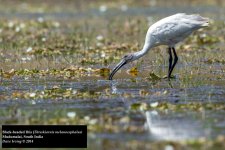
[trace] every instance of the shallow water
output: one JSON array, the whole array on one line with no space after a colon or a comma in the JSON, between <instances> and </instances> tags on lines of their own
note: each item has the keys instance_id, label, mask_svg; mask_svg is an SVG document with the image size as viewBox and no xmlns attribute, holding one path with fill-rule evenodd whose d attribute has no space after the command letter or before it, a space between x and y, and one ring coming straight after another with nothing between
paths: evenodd
<instances>
[{"instance_id":1,"label":"shallow water","mask_svg":"<svg viewBox=\"0 0 225 150\"><path fill-rule=\"evenodd\" d=\"M139 133L134 133L136 131L120 133L100 132L94 133L94 138L90 135L90 141L92 144L96 144L94 139L111 140L119 142L133 140L153 141L158 140L180 140L197 138L201 137L214 138L218 135L225 133L225 127L224 110L207 110L199 112L192 112L191 110L183 112L176 112L169 110L165 110L161 111L156 109L144 111L133 111L131 107L133 103L152 103L157 101L160 102L164 101L176 104L185 104L191 102L214 103L224 103L225 90L224 86L225 81L221 80L218 84L212 81L205 82L199 85L186 87L187 88L181 86L179 79L175 79L170 81L164 80L158 81L155 83L148 82L138 79L134 82L129 79L119 79L111 81L99 79L100 80L89 80L87 79L79 82L67 80L51 80L45 79L33 80L15 79L15 81L3 81L0 90L1 95L10 95L16 91L27 91L44 90L56 85L64 89L71 88L83 92L99 92L101 96L97 98L77 99L57 98L59 99L36 99L32 100L20 99L12 100L10 99L1 101L1 123L14 122L20 123L21 118L27 118L32 117L38 119L38 122L42 122L41 119L58 118L53 114L57 113L63 116L70 111L75 112L81 117L89 116L95 118L100 118L104 113L113 118L121 118L126 117L131 118L129 122L113 124L120 128L131 125L144 130ZM16 107L14 111L20 111L19 116L8 113L12 107ZM152 94L145 96L140 96L140 92L143 88ZM105 92L108 88L109 94L113 94L113 98L112 96L107 97ZM167 90L166 94L161 94L157 95L157 91L162 93ZM39 119L35 114L43 116ZM133 95L126 97L126 94ZM193 81L198 79L192 79Z\"/></svg>"}]
</instances>

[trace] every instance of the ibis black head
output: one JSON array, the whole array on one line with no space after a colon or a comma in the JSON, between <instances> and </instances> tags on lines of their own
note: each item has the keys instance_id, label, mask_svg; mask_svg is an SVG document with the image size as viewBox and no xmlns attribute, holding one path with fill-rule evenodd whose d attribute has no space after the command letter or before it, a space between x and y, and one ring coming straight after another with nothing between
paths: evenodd
<instances>
[{"instance_id":1,"label":"ibis black head","mask_svg":"<svg viewBox=\"0 0 225 150\"><path fill-rule=\"evenodd\" d=\"M113 80L112 79L116 72L126 64L132 61L133 61L133 54L127 54L129 55L125 55L122 59L115 67L110 74L109 79L109 80Z\"/></svg>"}]
</instances>

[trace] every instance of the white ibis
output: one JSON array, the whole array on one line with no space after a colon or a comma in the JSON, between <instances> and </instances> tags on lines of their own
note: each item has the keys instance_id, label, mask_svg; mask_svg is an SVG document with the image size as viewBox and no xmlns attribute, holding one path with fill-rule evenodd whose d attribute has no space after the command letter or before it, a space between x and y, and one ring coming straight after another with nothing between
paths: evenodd
<instances>
[{"instance_id":1,"label":"white ibis","mask_svg":"<svg viewBox=\"0 0 225 150\"><path fill-rule=\"evenodd\" d=\"M114 75L120 68L126 64L135 60L136 60L144 55L151 49L154 47L161 45L168 45L169 61L169 66L167 78L171 78L171 74L178 60L178 57L174 48L177 43L183 40L191 34L192 32L201 28L209 26L209 19L201 16L197 14L188 15L184 13L179 13L162 19L150 26L147 32L144 45L142 50L139 51L131 54L125 55L112 71L109 77L109 80L113 80L112 79ZM172 50L174 55L174 60L172 54Z\"/></svg>"}]
</instances>

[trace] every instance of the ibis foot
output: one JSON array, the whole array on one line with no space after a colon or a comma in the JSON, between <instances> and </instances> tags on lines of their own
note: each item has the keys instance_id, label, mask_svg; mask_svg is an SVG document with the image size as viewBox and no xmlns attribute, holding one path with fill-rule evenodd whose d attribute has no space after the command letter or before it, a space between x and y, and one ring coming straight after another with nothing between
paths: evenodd
<instances>
[{"instance_id":1,"label":"ibis foot","mask_svg":"<svg viewBox=\"0 0 225 150\"><path fill-rule=\"evenodd\" d=\"M161 78L166 79L176 79L176 76L174 75L172 75L169 77L166 75Z\"/></svg>"}]
</instances>

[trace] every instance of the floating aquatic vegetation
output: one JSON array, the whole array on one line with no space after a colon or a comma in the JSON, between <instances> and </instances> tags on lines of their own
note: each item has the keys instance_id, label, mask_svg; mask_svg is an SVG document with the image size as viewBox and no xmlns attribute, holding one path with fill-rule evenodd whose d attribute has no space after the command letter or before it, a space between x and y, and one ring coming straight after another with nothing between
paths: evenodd
<instances>
[{"instance_id":1,"label":"floating aquatic vegetation","mask_svg":"<svg viewBox=\"0 0 225 150\"><path fill-rule=\"evenodd\" d=\"M11 71L6 71L6 72L2 70L1 71L1 76L4 78L8 78L9 79L13 77L15 75L16 71L13 69L9 70Z\"/></svg>"},{"instance_id":2,"label":"floating aquatic vegetation","mask_svg":"<svg viewBox=\"0 0 225 150\"><path fill-rule=\"evenodd\" d=\"M151 72L150 74L149 72L149 77L145 78L152 81L157 81L163 79L157 75L153 72Z\"/></svg>"},{"instance_id":3,"label":"floating aquatic vegetation","mask_svg":"<svg viewBox=\"0 0 225 150\"><path fill-rule=\"evenodd\" d=\"M106 91L104 92L100 92L92 90L80 90L69 88L63 88L59 86L54 86L51 88L47 88L43 90L33 90L32 92L28 91L16 91L12 92L11 97L9 97L7 98L14 99L23 99L27 100L38 99L36 100L43 99L49 99L53 100L58 99L94 99L92 100L105 97L104 98L114 97L115 95L112 94Z\"/></svg>"},{"instance_id":4,"label":"floating aquatic vegetation","mask_svg":"<svg viewBox=\"0 0 225 150\"><path fill-rule=\"evenodd\" d=\"M99 94L98 93L88 92L78 92L76 89L75 91L70 88L66 89L60 88L51 88L53 89L48 89L41 91L35 91L31 93L27 92L17 92L12 94L12 98L19 98L28 99L28 100L33 98L34 99L60 99L65 98L69 99L76 98L97 98Z\"/></svg>"},{"instance_id":5,"label":"floating aquatic vegetation","mask_svg":"<svg viewBox=\"0 0 225 150\"><path fill-rule=\"evenodd\" d=\"M195 42L197 42L197 44L202 45L207 44L211 44L219 42L220 40L218 37L209 35L210 34L204 34L206 33L202 34L199 34L193 37Z\"/></svg>"},{"instance_id":6,"label":"floating aquatic vegetation","mask_svg":"<svg viewBox=\"0 0 225 150\"><path fill-rule=\"evenodd\" d=\"M224 64L225 64L225 59L211 58L210 60L210 58L204 61L205 62L209 64L217 63Z\"/></svg>"},{"instance_id":7,"label":"floating aquatic vegetation","mask_svg":"<svg viewBox=\"0 0 225 150\"><path fill-rule=\"evenodd\" d=\"M36 69L24 69L16 70L12 69L9 71L5 71L1 70L1 76L4 78L10 79L11 78L14 76L19 76L23 77L25 76L40 77L40 78L44 76L59 77L69 79L69 78L73 78L85 76L89 76L90 74L94 76L99 76L106 77L109 75L110 69L108 68L103 68L97 69L91 68L87 68L76 66L71 66L67 68L57 69L38 70Z\"/></svg>"},{"instance_id":8,"label":"floating aquatic vegetation","mask_svg":"<svg viewBox=\"0 0 225 150\"><path fill-rule=\"evenodd\" d=\"M105 77L109 76L110 70L109 68L103 68L99 69L97 69L93 70L94 73L101 74L99 75Z\"/></svg>"},{"instance_id":9,"label":"floating aquatic vegetation","mask_svg":"<svg viewBox=\"0 0 225 150\"><path fill-rule=\"evenodd\" d=\"M139 95L142 96L147 96L151 93L150 92L144 89L143 89L139 91Z\"/></svg>"},{"instance_id":10,"label":"floating aquatic vegetation","mask_svg":"<svg viewBox=\"0 0 225 150\"><path fill-rule=\"evenodd\" d=\"M195 111L212 110L225 110L225 105L220 103L198 103L196 102L184 104L175 104L164 102L154 102L150 103L134 103L130 105L130 109L133 110L148 110L155 109L164 111L166 110L179 111L183 111L190 110Z\"/></svg>"},{"instance_id":11,"label":"floating aquatic vegetation","mask_svg":"<svg viewBox=\"0 0 225 150\"><path fill-rule=\"evenodd\" d=\"M134 67L130 69L127 71L130 75L131 75L135 77L137 76L139 72L137 68L138 67Z\"/></svg>"}]
</instances>

